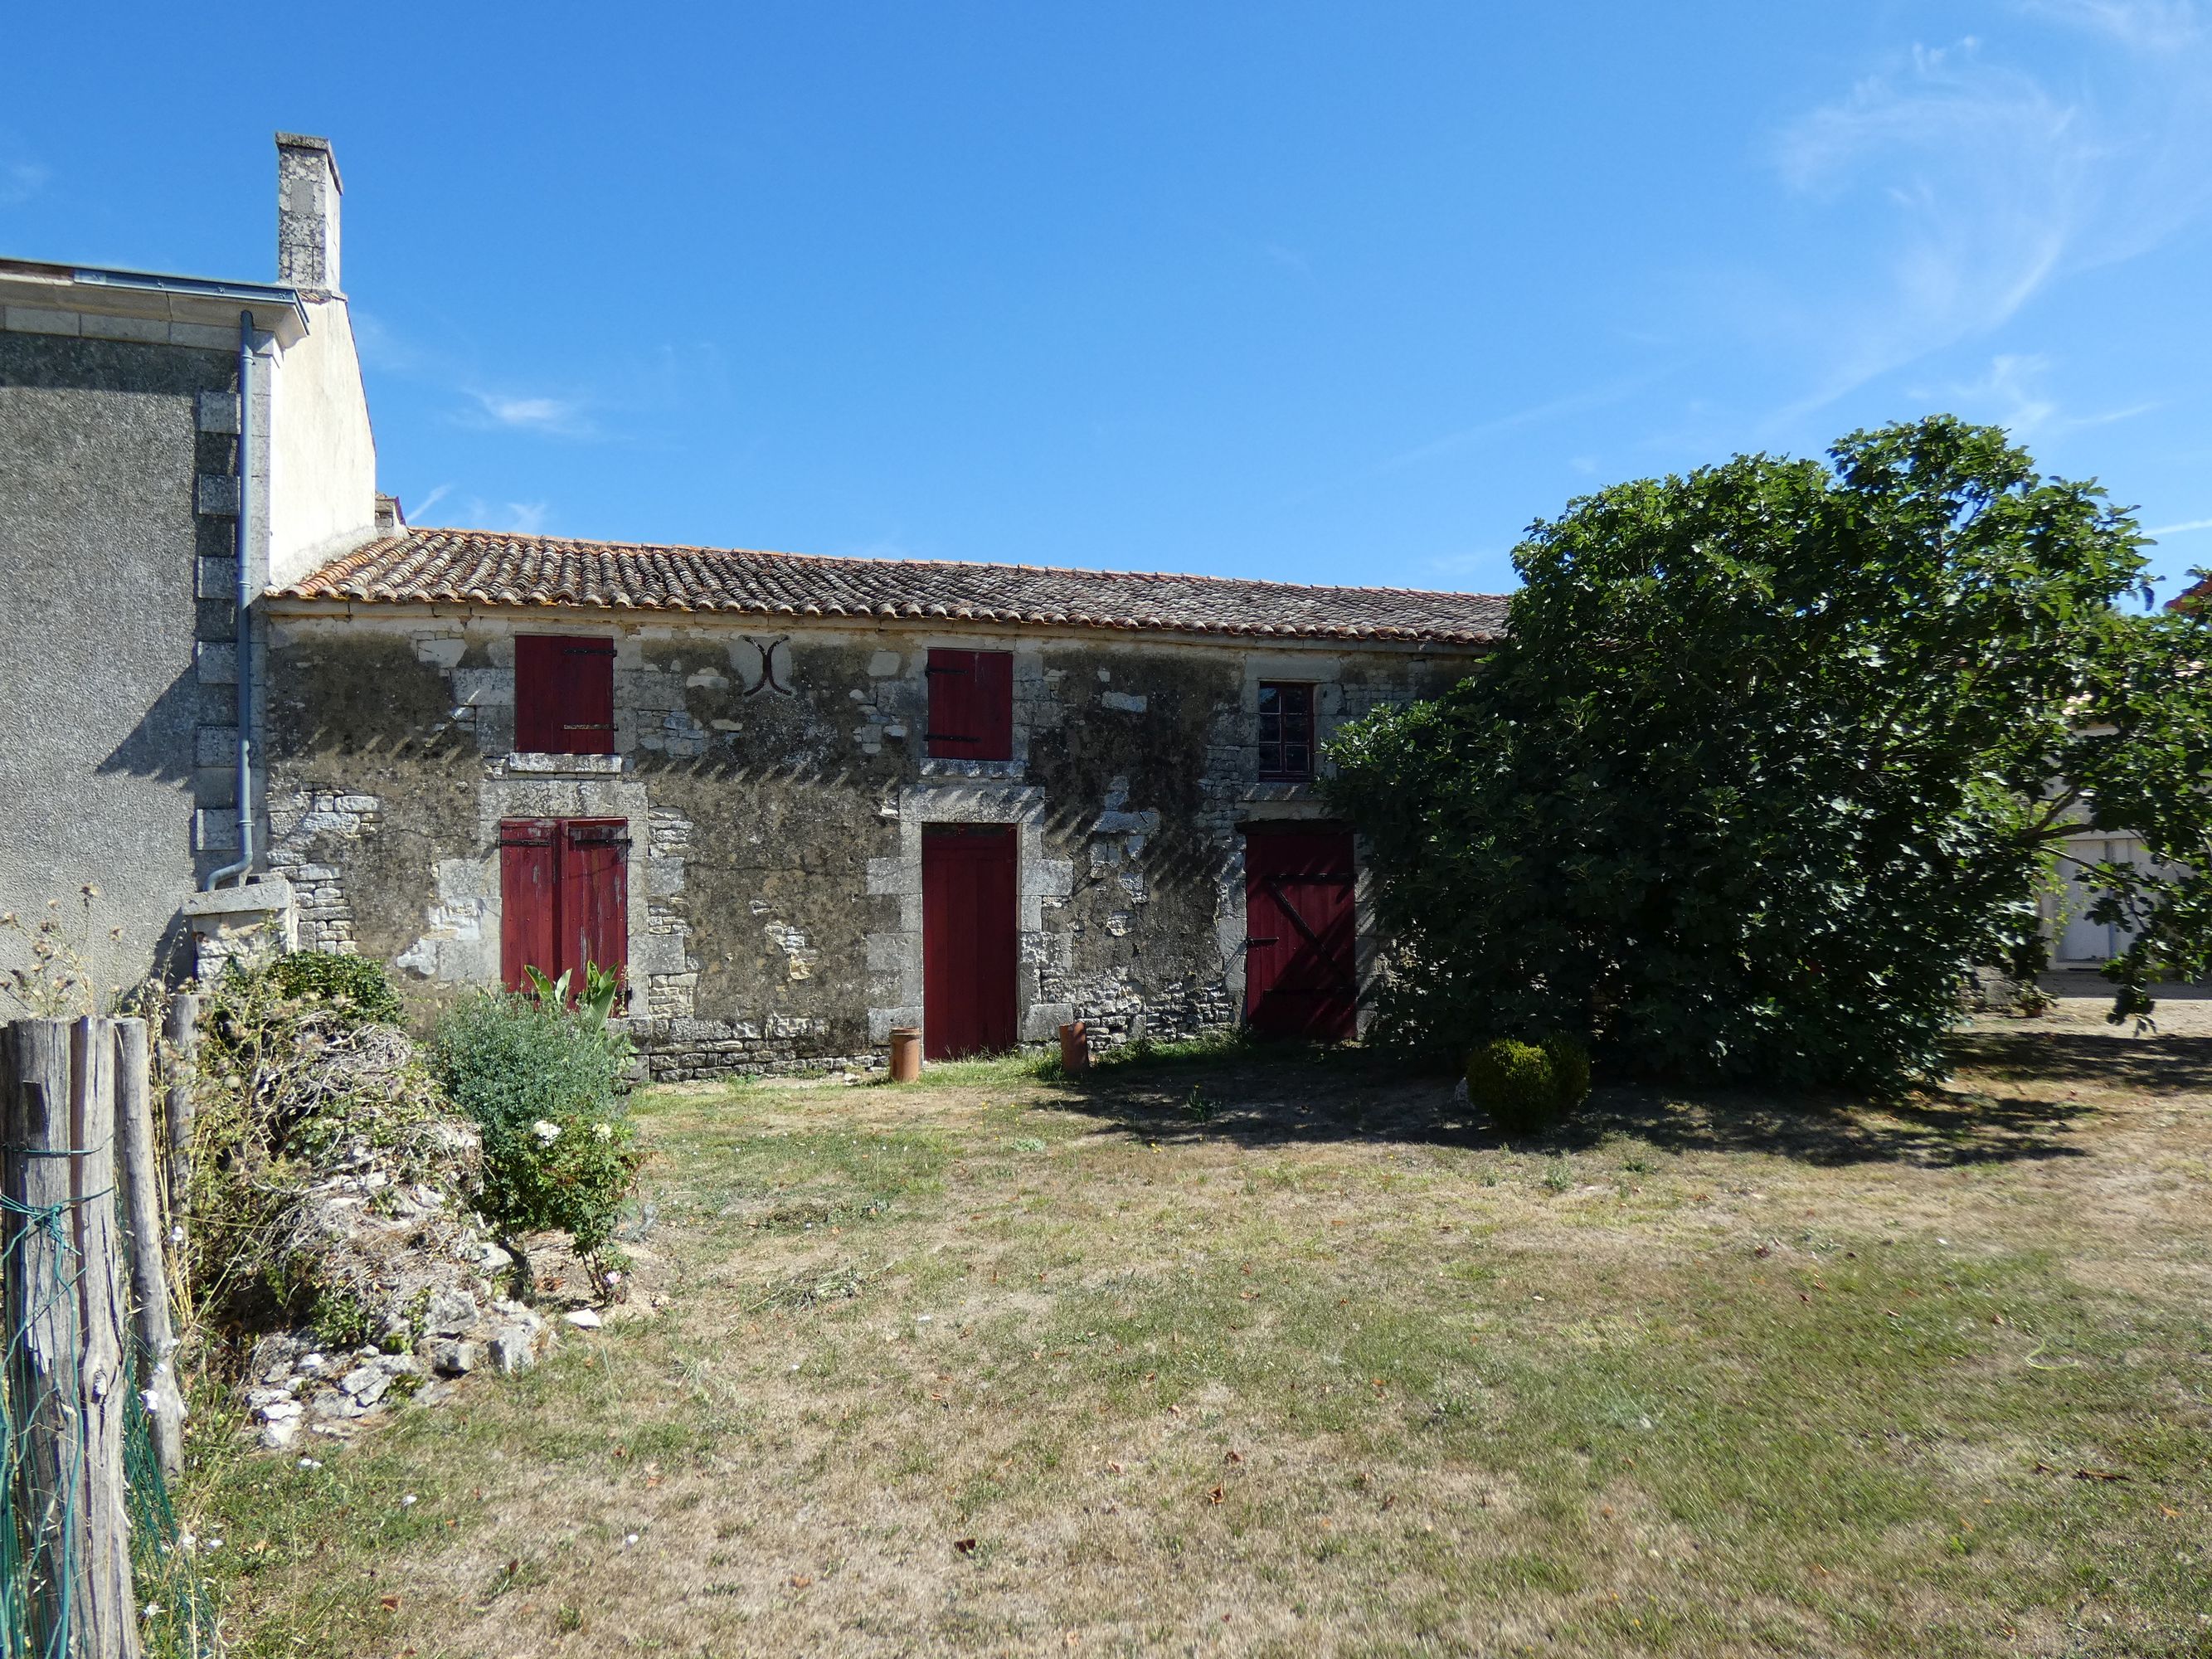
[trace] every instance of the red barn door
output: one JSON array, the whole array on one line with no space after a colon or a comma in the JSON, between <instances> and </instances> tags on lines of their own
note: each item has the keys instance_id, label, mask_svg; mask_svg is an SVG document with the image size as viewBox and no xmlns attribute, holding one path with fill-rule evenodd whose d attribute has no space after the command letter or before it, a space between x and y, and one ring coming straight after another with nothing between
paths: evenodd
<instances>
[{"instance_id":1,"label":"red barn door","mask_svg":"<svg viewBox=\"0 0 2212 1659\"><path fill-rule=\"evenodd\" d=\"M1014 830L1009 825L926 825L922 848L924 991L924 1057L939 1060L1013 1048L1016 1038L1016 847Z\"/></svg>"},{"instance_id":2,"label":"red barn door","mask_svg":"<svg viewBox=\"0 0 2212 1659\"><path fill-rule=\"evenodd\" d=\"M1341 1041L1355 1035L1357 996L1353 839L1350 832L1322 830L1254 830L1246 838L1247 886L1246 1013L1248 1025L1258 1035Z\"/></svg>"}]
</instances>

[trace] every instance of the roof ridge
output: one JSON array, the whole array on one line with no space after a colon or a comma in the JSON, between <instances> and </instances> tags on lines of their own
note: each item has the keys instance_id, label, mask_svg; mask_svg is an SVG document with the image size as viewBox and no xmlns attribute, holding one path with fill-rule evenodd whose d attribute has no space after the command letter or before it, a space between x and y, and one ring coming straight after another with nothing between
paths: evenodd
<instances>
[{"instance_id":1,"label":"roof ridge","mask_svg":"<svg viewBox=\"0 0 2212 1659\"><path fill-rule=\"evenodd\" d=\"M346 602L583 608L679 613L892 619L948 625L1047 626L1282 640L1346 640L1480 647L1504 637L1510 603L1504 595L1284 582L1261 579L944 560L911 560L610 541L455 527L414 526L368 542L274 592L274 597Z\"/></svg>"},{"instance_id":2,"label":"roof ridge","mask_svg":"<svg viewBox=\"0 0 2212 1659\"><path fill-rule=\"evenodd\" d=\"M427 537L465 537L501 542L518 547L597 549L645 554L681 554L777 560L817 564L970 572L999 570L1058 576L1104 577L1124 580L1189 582L1372 595L1452 599L1503 599L1506 595L1462 590L1308 582L1190 572L1121 570L1103 568L952 559L893 558L865 555L817 553L698 544L663 544L475 528L409 526L401 534L365 544L348 559L373 551L380 545ZM335 573L336 563L317 575Z\"/></svg>"}]
</instances>

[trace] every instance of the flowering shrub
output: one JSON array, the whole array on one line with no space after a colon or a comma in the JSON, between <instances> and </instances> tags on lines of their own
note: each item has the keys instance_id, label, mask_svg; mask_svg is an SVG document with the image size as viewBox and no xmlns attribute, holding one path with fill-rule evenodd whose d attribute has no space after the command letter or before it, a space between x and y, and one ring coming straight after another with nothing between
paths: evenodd
<instances>
[{"instance_id":1,"label":"flowering shrub","mask_svg":"<svg viewBox=\"0 0 2212 1659\"><path fill-rule=\"evenodd\" d=\"M567 1231L580 1255L600 1267L634 1181L640 1156L618 1096L624 1048L617 1036L555 1002L508 993L475 998L451 1010L439 1024L433 1042L432 1067L453 1103L477 1123L483 1133L484 1178L477 1206L511 1241L535 1231Z\"/></svg>"}]
</instances>

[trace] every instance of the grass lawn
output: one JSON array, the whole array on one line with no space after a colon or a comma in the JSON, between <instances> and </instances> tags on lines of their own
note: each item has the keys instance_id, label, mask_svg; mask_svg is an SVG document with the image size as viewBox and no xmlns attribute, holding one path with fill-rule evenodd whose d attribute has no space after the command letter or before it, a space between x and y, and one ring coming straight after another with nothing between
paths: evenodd
<instances>
[{"instance_id":1,"label":"grass lawn","mask_svg":"<svg viewBox=\"0 0 2212 1659\"><path fill-rule=\"evenodd\" d=\"M179 1497L203 1537L241 1652L276 1655L925 1654L2212 1654L2212 1036L2123 1037L2087 1024L1970 1033L1954 1088L1899 1109L1601 1091L1582 1122L1541 1144L1502 1144L1431 1079L1354 1052L1112 1066L1072 1087L1004 1065L940 1069L915 1088L791 1085L655 1091L638 1104L652 1155L632 1301L524 1377L481 1380L304 1470L291 1457L218 1454Z\"/></svg>"}]
</instances>

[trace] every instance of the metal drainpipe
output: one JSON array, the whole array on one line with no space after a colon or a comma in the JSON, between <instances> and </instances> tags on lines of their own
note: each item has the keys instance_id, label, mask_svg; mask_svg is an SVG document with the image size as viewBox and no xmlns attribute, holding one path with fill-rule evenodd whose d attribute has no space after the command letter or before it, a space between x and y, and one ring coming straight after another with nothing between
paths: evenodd
<instances>
[{"instance_id":1,"label":"metal drainpipe","mask_svg":"<svg viewBox=\"0 0 2212 1659\"><path fill-rule=\"evenodd\" d=\"M237 813L240 855L237 860L210 873L204 881L204 890L211 890L228 878L238 876L243 886L253 863L253 812L252 792L252 687L250 607L252 598L251 571L251 455L252 437L251 371L253 360L253 321L251 311L240 312L238 361L240 428L237 469L239 493L235 519L235 613L234 629L237 696Z\"/></svg>"}]
</instances>

